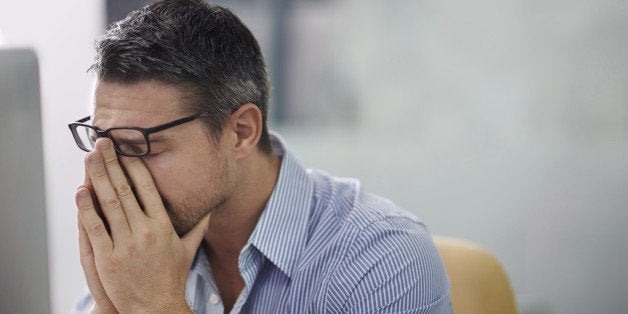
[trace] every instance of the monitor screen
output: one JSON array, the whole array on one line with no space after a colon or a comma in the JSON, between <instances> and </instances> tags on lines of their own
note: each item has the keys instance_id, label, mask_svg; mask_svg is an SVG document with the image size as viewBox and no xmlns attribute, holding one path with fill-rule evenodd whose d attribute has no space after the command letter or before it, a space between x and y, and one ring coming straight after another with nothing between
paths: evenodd
<instances>
[{"instance_id":1,"label":"monitor screen","mask_svg":"<svg viewBox=\"0 0 628 314\"><path fill-rule=\"evenodd\" d=\"M0 49L0 284L0 313L50 313L49 282L47 256L43 156L38 64L35 53L27 49Z\"/></svg>"}]
</instances>

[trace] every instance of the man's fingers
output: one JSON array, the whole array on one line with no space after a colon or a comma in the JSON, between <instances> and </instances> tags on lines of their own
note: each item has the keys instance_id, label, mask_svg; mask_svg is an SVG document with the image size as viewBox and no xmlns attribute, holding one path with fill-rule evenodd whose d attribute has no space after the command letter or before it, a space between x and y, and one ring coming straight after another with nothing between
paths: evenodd
<instances>
[{"instance_id":1,"label":"man's fingers","mask_svg":"<svg viewBox=\"0 0 628 314\"><path fill-rule=\"evenodd\" d=\"M91 181L89 177L89 173L88 172L87 167L84 167L84 181L82 186L89 188L91 188ZM87 155L85 155L85 158L87 158ZM86 160L83 161L86 162Z\"/></svg>"},{"instance_id":2,"label":"man's fingers","mask_svg":"<svg viewBox=\"0 0 628 314\"><path fill-rule=\"evenodd\" d=\"M83 187L84 187L88 189L92 198L93 203L95 208L97 212L101 217L103 219L105 219L98 205L98 201L94 190L93 187L86 164L87 162L87 155L85 156L84 165L85 163L84 172L84 180L83 184L78 188Z\"/></svg>"},{"instance_id":3,"label":"man's fingers","mask_svg":"<svg viewBox=\"0 0 628 314\"><path fill-rule=\"evenodd\" d=\"M81 263L89 290L96 303L97 303L103 308L115 309L108 297L101 283L96 267L94 253L84 226L80 217L78 217L79 240L79 244Z\"/></svg>"},{"instance_id":4,"label":"man's fingers","mask_svg":"<svg viewBox=\"0 0 628 314\"><path fill-rule=\"evenodd\" d=\"M96 150L88 154L86 160L86 164L93 187L101 209L109 224L114 243L129 238L131 230L121 201L113 187L106 169L104 157L100 151Z\"/></svg>"},{"instance_id":5,"label":"man's fingers","mask_svg":"<svg viewBox=\"0 0 628 314\"><path fill-rule=\"evenodd\" d=\"M142 204L146 215L153 218L168 218L160 195L149 171L140 158L120 156L120 159L133 183L137 196Z\"/></svg>"},{"instance_id":6,"label":"man's fingers","mask_svg":"<svg viewBox=\"0 0 628 314\"><path fill-rule=\"evenodd\" d=\"M194 257L203 238L207 231L209 222L211 215L211 213L206 216L192 229L181 238L181 240L185 248L187 254L188 260L192 260Z\"/></svg>"},{"instance_id":7,"label":"man's fingers","mask_svg":"<svg viewBox=\"0 0 628 314\"><path fill-rule=\"evenodd\" d=\"M78 218L79 240L79 248L81 259L81 263L85 269L86 265L82 262L86 261L88 265L89 263L94 261L93 252L87 233L81 219L79 214Z\"/></svg>"},{"instance_id":8,"label":"man's fingers","mask_svg":"<svg viewBox=\"0 0 628 314\"><path fill-rule=\"evenodd\" d=\"M80 187L77 191L76 196L76 202L79 213L79 217L87 235L92 248L98 251L99 254L106 254L112 250L112 241L102 220L96 212L88 189L84 187Z\"/></svg>"},{"instance_id":9,"label":"man's fingers","mask_svg":"<svg viewBox=\"0 0 628 314\"><path fill-rule=\"evenodd\" d=\"M118 161L118 157L111 140L107 138L102 138L97 140L96 146L96 150L100 151L103 157L105 166L109 181L119 200L130 226L141 223L145 216L142 212L137 200L123 170Z\"/></svg>"}]
</instances>

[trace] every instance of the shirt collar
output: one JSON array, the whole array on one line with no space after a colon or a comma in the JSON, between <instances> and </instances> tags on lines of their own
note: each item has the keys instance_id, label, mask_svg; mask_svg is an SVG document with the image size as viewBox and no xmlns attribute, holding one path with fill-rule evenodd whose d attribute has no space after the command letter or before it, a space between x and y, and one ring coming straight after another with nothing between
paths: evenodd
<instances>
[{"instance_id":1,"label":"shirt collar","mask_svg":"<svg viewBox=\"0 0 628 314\"><path fill-rule=\"evenodd\" d=\"M270 132L273 148L273 153L283 157L280 172L275 187L267 204L248 242L255 247L284 273L292 278L299 256L306 242L307 227L313 191L313 183L307 172L287 149L285 144L278 134Z\"/></svg>"}]
</instances>

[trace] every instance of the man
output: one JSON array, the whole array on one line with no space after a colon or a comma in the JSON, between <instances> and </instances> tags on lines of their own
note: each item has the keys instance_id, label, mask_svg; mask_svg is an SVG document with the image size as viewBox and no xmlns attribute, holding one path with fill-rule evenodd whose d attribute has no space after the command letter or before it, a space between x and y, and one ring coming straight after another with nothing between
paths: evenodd
<instances>
[{"instance_id":1,"label":"man","mask_svg":"<svg viewBox=\"0 0 628 314\"><path fill-rule=\"evenodd\" d=\"M81 260L89 291L76 305L76 312L110 313L121 312L196 313L244 312L249 313L364 313L369 312L450 313L449 285L441 259L423 223L385 199L361 191L358 181L332 177L324 172L303 169L276 133L267 132L268 80L261 50L249 30L228 10L193 0L160 1L131 14L113 26L97 44L97 58L93 68L98 75L93 115L69 125L80 148L89 152L85 159L85 183L76 192Z\"/></svg>"}]
</instances>

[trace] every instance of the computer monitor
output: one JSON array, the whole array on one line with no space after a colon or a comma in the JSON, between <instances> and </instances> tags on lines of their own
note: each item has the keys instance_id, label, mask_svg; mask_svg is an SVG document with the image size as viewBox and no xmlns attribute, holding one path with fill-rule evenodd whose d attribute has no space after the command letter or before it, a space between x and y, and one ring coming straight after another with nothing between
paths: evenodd
<instances>
[{"instance_id":1,"label":"computer monitor","mask_svg":"<svg viewBox=\"0 0 628 314\"><path fill-rule=\"evenodd\" d=\"M50 304L45 210L43 156L38 66L37 57L33 51L26 49L0 49L0 313L50 313Z\"/></svg>"}]
</instances>

